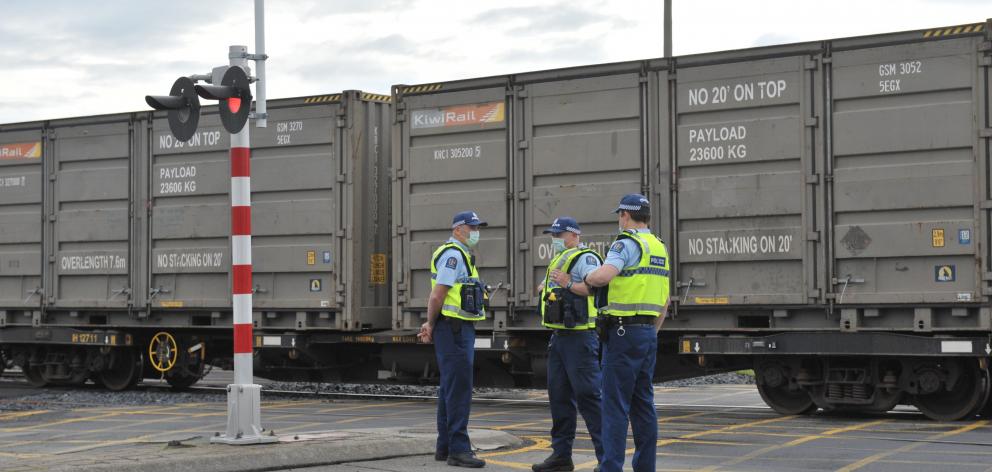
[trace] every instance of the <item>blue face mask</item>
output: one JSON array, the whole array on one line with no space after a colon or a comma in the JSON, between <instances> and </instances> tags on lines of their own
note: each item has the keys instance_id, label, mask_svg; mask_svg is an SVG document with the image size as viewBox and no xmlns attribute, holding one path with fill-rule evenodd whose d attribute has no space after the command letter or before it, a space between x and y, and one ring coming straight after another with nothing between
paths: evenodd
<instances>
[{"instance_id":1,"label":"blue face mask","mask_svg":"<svg viewBox=\"0 0 992 472\"><path fill-rule=\"evenodd\" d=\"M479 241L480 237L480 233L478 230L470 231L469 236L466 243L469 247L473 247L477 245Z\"/></svg>"},{"instance_id":2,"label":"blue face mask","mask_svg":"<svg viewBox=\"0 0 992 472\"><path fill-rule=\"evenodd\" d=\"M564 239L560 238L552 238L552 249L555 254L562 252L566 249Z\"/></svg>"}]
</instances>

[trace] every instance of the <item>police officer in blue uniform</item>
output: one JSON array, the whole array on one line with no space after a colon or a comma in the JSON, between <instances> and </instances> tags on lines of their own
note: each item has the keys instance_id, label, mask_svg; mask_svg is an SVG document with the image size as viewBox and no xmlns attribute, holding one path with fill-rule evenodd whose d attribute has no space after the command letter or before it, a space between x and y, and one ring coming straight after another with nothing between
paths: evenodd
<instances>
[{"instance_id":1,"label":"police officer in blue uniform","mask_svg":"<svg viewBox=\"0 0 992 472\"><path fill-rule=\"evenodd\" d=\"M649 201L643 195L629 194L622 198L616 211L621 232L609 250L603 266L586 276L585 284L595 287L606 287L605 294L600 292L600 304L605 301L599 312L605 336L602 364L603 380L602 436L604 455L601 465L603 472L620 472L624 465L628 421L633 431L635 450L632 463L634 472L655 472L658 430L652 381L658 345L658 333L668 309L669 295L669 259L666 247L648 228L650 217Z\"/></svg>"},{"instance_id":2,"label":"police officer in blue uniform","mask_svg":"<svg viewBox=\"0 0 992 472\"><path fill-rule=\"evenodd\" d=\"M596 310L592 295L581 279L603 264L599 254L580 243L581 228L574 218L564 216L555 220L544 233L551 234L554 253L541 288L541 312L543 325L554 330L549 345L547 372L548 391L552 420L552 454L543 462L532 466L533 472L573 471L572 450L576 430L577 410L581 412L592 440L597 460L602 460L603 451L600 439L601 419L601 376L599 362L599 342L596 332Z\"/></svg>"},{"instance_id":3,"label":"police officer in blue uniform","mask_svg":"<svg viewBox=\"0 0 992 472\"><path fill-rule=\"evenodd\" d=\"M488 225L472 210L455 214L452 224L452 237L434 252L430 261L432 274L432 290L428 301L427 320L422 326L418 336L422 342L434 342L440 377L437 411L437 437L435 459L457 467L480 468L485 466L485 461L477 458L472 450L467 430L472 398L475 333L474 323L486 318L483 303L485 292L475 264L475 257L469 252L479 243L480 228Z\"/></svg>"}]
</instances>

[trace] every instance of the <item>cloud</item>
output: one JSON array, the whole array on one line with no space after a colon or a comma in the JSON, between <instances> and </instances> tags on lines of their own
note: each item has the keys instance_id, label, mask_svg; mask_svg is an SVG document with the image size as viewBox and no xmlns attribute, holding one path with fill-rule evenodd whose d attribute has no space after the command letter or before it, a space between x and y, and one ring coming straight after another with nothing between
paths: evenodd
<instances>
[{"instance_id":1,"label":"cloud","mask_svg":"<svg viewBox=\"0 0 992 472\"><path fill-rule=\"evenodd\" d=\"M539 64L543 63L560 64L588 64L604 62L606 55L599 37L578 41L550 41L525 49L511 49L495 55L494 59L501 62ZM512 72L523 72L518 69ZM546 66L541 68L550 68Z\"/></svg>"},{"instance_id":2,"label":"cloud","mask_svg":"<svg viewBox=\"0 0 992 472\"><path fill-rule=\"evenodd\" d=\"M624 27L631 26L632 22L616 16L603 14L580 8L568 3L560 3L555 5L541 6L511 7L495 9L484 12L473 18L472 22L478 25L497 26L495 25L509 26L508 33L524 33L537 34L575 31L589 25L606 24L615 27Z\"/></svg>"},{"instance_id":3,"label":"cloud","mask_svg":"<svg viewBox=\"0 0 992 472\"><path fill-rule=\"evenodd\" d=\"M795 36L773 33L765 33L754 40L752 44L754 46L764 46L784 44L798 42L801 40Z\"/></svg>"}]
</instances>

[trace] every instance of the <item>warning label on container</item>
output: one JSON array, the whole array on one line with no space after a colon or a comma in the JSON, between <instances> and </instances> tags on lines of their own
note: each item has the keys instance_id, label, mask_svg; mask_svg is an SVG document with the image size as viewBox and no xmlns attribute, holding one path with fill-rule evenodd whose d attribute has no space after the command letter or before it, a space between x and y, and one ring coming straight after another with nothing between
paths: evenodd
<instances>
[{"instance_id":1,"label":"warning label on container","mask_svg":"<svg viewBox=\"0 0 992 472\"><path fill-rule=\"evenodd\" d=\"M224 266L224 259L222 251L194 251L190 252L182 252L162 253L156 254L155 261L157 269L188 269L211 268L220 268Z\"/></svg>"},{"instance_id":2,"label":"warning label on container","mask_svg":"<svg viewBox=\"0 0 992 472\"><path fill-rule=\"evenodd\" d=\"M411 125L413 129L426 129L458 126L481 125L503 122L505 117L504 102L491 102L482 104L460 105L436 109L416 110L411 113Z\"/></svg>"},{"instance_id":3,"label":"warning label on container","mask_svg":"<svg viewBox=\"0 0 992 472\"><path fill-rule=\"evenodd\" d=\"M0 144L0 160L32 159L41 158L42 143L40 142L18 143Z\"/></svg>"},{"instance_id":4,"label":"warning label on container","mask_svg":"<svg viewBox=\"0 0 992 472\"><path fill-rule=\"evenodd\" d=\"M969 245L971 242L971 229L958 229L958 243L962 245Z\"/></svg>"},{"instance_id":5,"label":"warning label on container","mask_svg":"<svg viewBox=\"0 0 992 472\"><path fill-rule=\"evenodd\" d=\"M695 304L708 305L724 305L730 303L729 297L694 297Z\"/></svg>"},{"instance_id":6,"label":"warning label on container","mask_svg":"<svg viewBox=\"0 0 992 472\"><path fill-rule=\"evenodd\" d=\"M94 271L127 270L127 261L126 257L112 254L94 254L92 255L64 255L60 257L59 267L63 273L69 272L86 271Z\"/></svg>"},{"instance_id":7,"label":"warning label on container","mask_svg":"<svg viewBox=\"0 0 992 472\"><path fill-rule=\"evenodd\" d=\"M217 147L222 145L222 133L218 130L204 130L196 132L188 141L181 141L177 139L169 133L165 133L158 135L157 146L157 151L163 151L175 149L193 149L209 147Z\"/></svg>"},{"instance_id":8,"label":"warning label on container","mask_svg":"<svg viewBox=\"0 0 992 472\"><path fill-rule=\"evenodd\" d=\"M945 247L945 233L944 229L940 228L936 228L932 230L932 248L941 248Z\"/></svg>"},{"instance_id":9,"label":"warning label on container","mask_svg":"<svg viewBox=\"0 0 992 472\"><path fill-rule=\"evenodd\" d=\"M954 282L956 279L956 273L954 265L940 265L935 267L935 282Z\"/></svg>"},{"instance_id":10,"label":"warning label on container","mask_svg":"<svg viewBox=\"0 0 992 472\"><path fill-rule=\"evenodd\" d=\"M785 254L792 252L793 236L789 234L769 235L751 234L753 235L729 235L717 237L695 238L688 238L688 248L690 256L705 255L731 256L738 255Z\"/></svg>"},{"instance_id":11,"label":"warning label on container","mask_svg":"<svg viewBox=\"0 0 992 472\"><path fill-rule=\"evenodd\" d=\"M383 253L375 253L370 255L370 283L373 285L385 285L386 281L386 255Z\"/></svg>"}]
</instances>

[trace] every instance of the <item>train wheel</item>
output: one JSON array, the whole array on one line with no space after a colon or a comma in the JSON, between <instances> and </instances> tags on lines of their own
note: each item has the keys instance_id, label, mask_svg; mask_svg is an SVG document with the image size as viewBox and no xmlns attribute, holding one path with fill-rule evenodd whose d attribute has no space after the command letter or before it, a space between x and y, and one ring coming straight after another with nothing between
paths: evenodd
<instances>
[{"instance_id":1,"label":"train wheel","mask_svg":"<svg viewBox=\"0 0 992 472\"><path fill-rule=\"evenodd\" d=\"M757 367L757 385L759 393L765 403L778 413L786 415L798 415L810 413L816 410L817 406L807 391L795 386L795 382L790 382L787 368L776 363L767 363Z\"/></svg>"},{"instance_id":2,"label":"train wheel","mask_svg":"<svg viewBox=\"0 0 992 472\"><path fill-rule=\"evenodd\" d=\"M811 413L818 408L807 393L801 389L789 390L787 386L771 387L767 385L759 383L757 386L760 396L767 405L780 414L789 415L801 415Z\"/></svg>"},{"instance_id":3,"label":"train wheel","mask_svg":"<svg viewBox=\"0 0 992 472\"><path fill-rule=\"evenodd\" d=\"M22 368L23 374L29 385L38 388L46 387L49 383L43 375L40 367L36 366L26 366Z\"/></svg>"},{"instance_id":4,"label":"train wheel","mask_svg":"<svg viewBox=\"0 0 992 472\"><path fill-rule=\"evenodd\" d=\"M915 395L912 400L914 405L928 418L939 421L955 421L965 419L973 416L982 408L987 396L988 383L978 366L971 362L949 360L947 362L957 362L956 368L960 371L957 380L952 387L948 390L946 385L942 384L932 393ZM935 375L920 374L921 388L926 387L925 383L934 381Z\"/></svg>"},{"instance_id":5,"label":"train wheel","mask_svg":"<svg viewBox=\"0 0 992 472\"><path fill-rule=\"evenodd\" d=\"M114 391L118 391L125 390L137 384L142 379L141 357L135 350L127 348L118 348L114 354L110 366L104 370L100 372L100 379L103 385L108 389Z\"/></svg>"}]
</instances>

